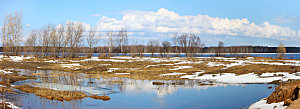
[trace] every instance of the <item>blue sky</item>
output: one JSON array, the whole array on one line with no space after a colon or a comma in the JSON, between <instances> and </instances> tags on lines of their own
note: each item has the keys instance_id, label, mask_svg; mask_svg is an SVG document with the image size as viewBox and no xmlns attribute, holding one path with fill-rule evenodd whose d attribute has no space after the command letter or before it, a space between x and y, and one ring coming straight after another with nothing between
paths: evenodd
<instances>
[{"instance_id":1,"label":"blue sky","mask_svg":"<svg viewBox=\"0 0 300 109\"><path fill-rule=\"evenodd\" d=\"M225 45L261 45L276 46L279 42L283 42L286 46L300 46L298 42L300 31L300 0L0 0L0 21L1 26L5 15L18 11L22 11L24 18L24 24L25 26L24 33L32 29L38 29L49 23L58 24L68 21L79 21L85 23L90 26L94 26L98 27L104 31L111 29L118 30L119 27L128 27L128 31L135 31L129 36L133 38L148 39L156 38L155 39L167 40L171 34L178 31L180 33L194 33L199 35L207 46L214 46L220 41L225 42ZM145 20L146 16L150 16L150 20ZM200 25L188 26L190 24L198 24ZM139 24L145 27L138 28ZM140 40L145 43L148 40ZM196 19L205 19L200 21ZM169 26L173 27L165 29ZM252 22L256 25L251 25ZM148 26L150 25L157 25L155 26ZM147 24L141 24L147 22ZM163 22L167 22L165 25Z\"/></svg>"}]
</instances>

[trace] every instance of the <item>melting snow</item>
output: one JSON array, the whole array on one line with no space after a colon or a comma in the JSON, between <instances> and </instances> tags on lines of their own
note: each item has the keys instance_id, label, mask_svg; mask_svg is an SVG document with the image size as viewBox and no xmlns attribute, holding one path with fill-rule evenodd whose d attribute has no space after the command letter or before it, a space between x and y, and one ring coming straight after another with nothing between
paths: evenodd
<instances>
[{"instance_id":1,"label":"melting snow","mask_svg":"<svg viewBox=\"0 0 300 109\"><path fill-rule=\"evenodd\" d=\"M168 69L171 70L178 70L190 68L193 68L193 66L173 66L176 68L172 69Z\"/></svg>"},{"instance_id":2,"label":"melting snow","mask_svg":"<svg viewBox=\"0 0 300 109\"><path fill-rule=\"evenodd\" d=\"M161 74L161 76L176 75L182 75L187 73L183 73L173 72L174 73Z\"/></svg>"},{"instance_id":3,"label":"melting snow","mask_svg":"<svg viewBox=\"0 0 300 109\"><path fill-rule=\"evenodd\" d=\"M1 103L7 103L9 105L7 106L13 109L23 109L19 107L18 107L12 103L11 102L7 102L2 100L0 100Z\"/></svg>"},{"instance_id":4,"label":"melting snow","mask_svg":"<svg viewBox=\"0 0 300 109\"><path fill-rule=\"evenodd\" d=\"M78 63L73 63L75 64L61 64L62 67L71 68L75 66L82 66Z\"/></svg>"},{"instance_id":5,"label":"melting snow","mask_svg":"<svg viewBox=\"0 0 300 109\"><path fill-rule=\"evenodd\" d=\"M0 72L5 73L3 74L7 74L14 73L10 71L0 70Z\"/></svg>"},{"instance_id":6,"label":"melting snow","mask_svg":"<svg viewBox=\"0 0 300 109\"><path fill-rule=\"evenodd\" d=\"M277 109L284 109L288 106L283 106L284 102L283 101L278 103L274 103L268 104L267 103L266 104L267 100L263 100L266 98L263 99L253 104L252 103L248 109L274 109L272 108ZM273 108L276 106L277 106L277 108Z\"/></svg>"},{"instance_id":7,"label":"melting snow","mask_svg":"<svg viewBox=\"0 0 300 109\"><path fill-rule=\"evenodd\" d=\"M259 76L256 74L252 73L240 75L237 75L233 73L212 74L205 74L201 76L196 76L204 72L198 72L200 73L196 73L193 75L185 75L180 77L180 78L197 79L203 80L214 81L218 83L228 83L232 84L253 83L268 83L277 80L281 80L286 81L289 79L300 79L300 76L296 76L296 74L290 74L286 72L270 73L264 73L260 76ZM272 76L274 75L284 75L282 76Z\"/></svg>"}]
</instances>

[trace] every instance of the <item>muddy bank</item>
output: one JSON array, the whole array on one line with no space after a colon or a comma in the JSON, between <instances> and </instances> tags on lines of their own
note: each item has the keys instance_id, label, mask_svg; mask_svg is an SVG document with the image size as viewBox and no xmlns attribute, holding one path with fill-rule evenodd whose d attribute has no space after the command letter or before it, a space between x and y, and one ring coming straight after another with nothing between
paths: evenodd
<instances>
[{"instance_id":1,"label":"muddy bank","mask_svg":"<svg viewBox=\"0 0 300 109\"><path fill-rule=\"evenodd\" d=\"M300 85L300 81L298 80L294 81L293 81L286 83L282 84L278 87L276 87L275 91L268 97L267 98L267 102L268 104L272 103L276 103L284 101L284 106L288 106L288 108L293 109L295 109L292 107L298 107L300 102L300 99L297 99L300 97L299 93Z\"/></svg>"},{"instance_id":2,"label":"muddy bank","mask_svg":"<svg viewBox=\"0 0 300 109\"><path fill-rule=\"evenodd\" d=\"M82 92L72 91L60 91L44 88L37 87L33 87L28 85L18 85L13 87L27 93L33 93L44 98L53 100L64 101L68 101L77 99L81 99L85 97L90 97L95 99L99 99L105 101L111 100L110 99L110 97L106 96L107 95L101 96L95 95L89 96L86 94Z\"/></svg>"}]
</instances>

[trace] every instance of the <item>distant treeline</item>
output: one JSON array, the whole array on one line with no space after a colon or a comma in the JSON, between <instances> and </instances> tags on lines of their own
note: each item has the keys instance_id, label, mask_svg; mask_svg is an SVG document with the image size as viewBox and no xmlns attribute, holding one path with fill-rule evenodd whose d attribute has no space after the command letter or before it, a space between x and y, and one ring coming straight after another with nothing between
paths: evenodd
<instances>
[{"instance_id":1,"label":"distant treeline","mask_svg":"<svg viewBox=\"0 0 300 109\"><path fill-rule=\"evenodd\" d=\"M228 46L224 47L208 47L196 48L196 51L193 53L217 53L215 52L224 53L278 53L277 49L278 47L258 46ZM154 49L149 46L145 45L138 45L134 46L128 46L124 47L125 49L125 53L151 53L153 52L149 49ZM179 46L171 46L167 48L168 52L163 52L164 47L160 46L155 47L156 50L152 53L184 53L184 48ZM108 53L109 51L109 47L105 46L101 47L97 47L93 48L93 53ZM286 53L300 53L300 47L285 47L286 49ZM78 47L76 48L76 53L88 53L89 51L89 47ZM25 52L31 52L29 49L33 47L20 46L18 47L18 51ZM39 46L35 47L36 51L34 52L42 52L43 48L46 48L41 46ZM121 49L117 47L112 50L112 53L121 53ZM49 53L53 52L53 50L57 50L58 48L51 47L47 47ZM65 51L67 54L70 47L63 47L62 46L61 51ZM3 52L3 47L0 47L0 52Z\"/></svg>"}]
</instances>

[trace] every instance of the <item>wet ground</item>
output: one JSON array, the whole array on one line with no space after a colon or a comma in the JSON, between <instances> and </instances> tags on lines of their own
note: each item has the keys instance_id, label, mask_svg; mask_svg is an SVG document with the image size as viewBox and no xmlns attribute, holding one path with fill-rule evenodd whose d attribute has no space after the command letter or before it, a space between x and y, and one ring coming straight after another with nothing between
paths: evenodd
<instances>
[{"instance_id":1,"label":"wet ground","mask_svg":"<svg viewBox=\"0 0 300 109\"><path fill-rule=\"evenodd\" d=\"M39 75L34 75L38 78L35 80L18 81L12 85L19 85L23 84L60 90L81 91L88 94L103 95L107 95L112 99L108 101L96 100L88 97L80 100L64 101L51 100L37 96L34 94L20 92L19 90L17 94L8 94L3 97L8 101L9 101L22 108L28 109L49 108L47 109L56 108L65 109L72 108L88 109L101 108L111 108L115 109L130 108L137 109L144 108L167 109L180 109L185 108L196 109L201 108L206 109L208 108L213 109L217 109L221 108L225 109L242 108L247 108L251 104L259 100L268 96L275 88L270 89L266 88L270 86L274 87L274 85L266 84L215 84L204 85L201 81L201 85L198 80L174 80L170 81L144 80L133 80L125 78L112 78L108 79L100 78L99 79L93 78L86 78L86 74L78 74L74 75L66 72L48 71L39 70L34 71L18 69L20 75L24 75L41 74ZM163 83L161 84L153 84L156 82ZM58 76L53 74L62 74ZM48 77L44 77L45 74Z\"/></svg>"}]
</instances>

